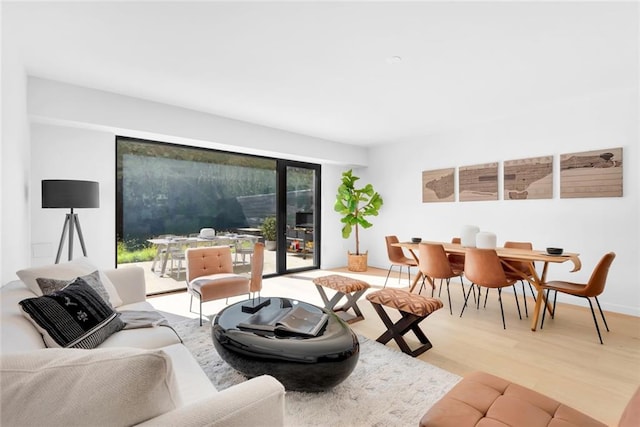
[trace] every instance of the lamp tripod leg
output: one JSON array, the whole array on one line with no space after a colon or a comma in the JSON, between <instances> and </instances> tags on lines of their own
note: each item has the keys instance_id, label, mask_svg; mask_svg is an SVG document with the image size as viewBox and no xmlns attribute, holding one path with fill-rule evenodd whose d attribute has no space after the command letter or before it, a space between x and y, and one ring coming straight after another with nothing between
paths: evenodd
<instances>
[{"instance_id":1,"label":"lamp tripod leg","mask_svg":"<svg viewBox=\"0 0 640 427\"><path fill-rule=\"evenodd\" d=\"M74 214L74 218L76 229L77 227L79 241L80 241L82 251L84 256L86 257L87 253L83 237L82 231L80 225L79 218L77 214Z\"/></svg>"},{"instance_id":2,"label":"lamp tripod leg","mask_svg":"<svg viewBox=\"0 0 640 427\"><path fill-rule=\"evenodd\" d=\"M70 216L71 215L67 214L65 220L60 240L58 249L55 264L59 263L65 238L69 225L70 220Z\"/></svg>"}]
</instances>

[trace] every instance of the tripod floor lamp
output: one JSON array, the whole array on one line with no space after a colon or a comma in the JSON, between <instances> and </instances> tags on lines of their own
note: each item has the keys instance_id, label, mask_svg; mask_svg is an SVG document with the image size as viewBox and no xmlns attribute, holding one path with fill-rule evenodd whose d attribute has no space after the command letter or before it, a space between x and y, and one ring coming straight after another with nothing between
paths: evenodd
<instances>
[{"instance_id":1,"label":"tripod floor lamp","mask_svg":"<svg viewBox=\"0 0 640 427\"><path fill-rule=\"evenodd\" d=\"M68 235L68 259L71 261L73 256L74 232L76 228L84 257L87 255L86 249L78 216L74 211L75 208L99 208L99 183L92 181L66 180L42 180L42 208L67 208L71 210L66 216L55 262L59 263L65 239Z\"/></svg>"}]
</instances>

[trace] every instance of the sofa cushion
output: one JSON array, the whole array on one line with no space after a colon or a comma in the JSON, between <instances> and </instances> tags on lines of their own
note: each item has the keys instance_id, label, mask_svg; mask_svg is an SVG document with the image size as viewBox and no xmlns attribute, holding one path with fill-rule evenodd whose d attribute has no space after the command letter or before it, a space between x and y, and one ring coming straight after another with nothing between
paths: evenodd
<instances>
[{"instance_id":1,"label":"sofa cushion","mask_svg":"<svg viewBox=\"0 0 640 427\"><path fill-rule=\"evenodd\" d=\"M27 298L31 298L35 296L31 291L26 288L22 282L16 280L3 285L0 291L0 311L1 315L0 328L0 350L2 354L25 352L46 348L41 334L35 329L33 325L23 314L19 302Z\"/></svg>"},{"instance_id":2,"label":"sofa cushion","mask_svg":"<svg viewBox=\"0 0 640 427\"><path fill-rule=\"evenodd\" d=\"M39 296L43 294L37 282L37 278L45 278L65 280L72 280L80 276L86 275L98 270L86 257L81 257L65 263L48 265L19 270L16 274L34 294ZM122 304L122 300L118 294L114 285L104 273L100 272L100 279L109 296L109 301L113 307L118 307Z\"/></svg>"},{"instance_id":3,"label":"sofa cushion","mask_svg":"<svg viewBox=\"0 0 640 427\"><path fill-rule=\"evenodd\" d=\"M1 425L83 426L92 425L134 425L181 406L181 402L170 357L161 350L153 351L121 348L108 350L46 349L23 354L5 355L0 360L0 371L2 375L1 399L3 408L0 420Z\"/></svg>"},{"instance_id":4,"label":"sofa cushion","mask_svg":"<svg viewBox=\"0 0 640 427\"><path fill-rule=\"evenodd\" d=\"M177 386L183 405L187 405L206 398L218 392L217 391L196 360L185 346L181 344L174 344L161 349L170 357L175 374Z\"/></svg>"},{"instance_id":5,"label":"sofa cushion","mask_svg":"<svg viewBox=\"0 0 640 427\"><path fill-rule=\"evenodd\" d=\"M81 278L77 278L76 280L62 289L47 295L25 299L19 303L28 319L30 319L36 328L43 336L47 347L94 348L105 340L111 335L124 327L124 323L118 318L118 314Z\"/></svg>"},{"instance_id":6,"label":"sofa cushion","mask_svg":"<svg viewBox=\"0 0 640 427\"><path fill-rule=\"evenodd\" d=\"M71 280L63 279L55 279L38 277L36 280L43 296L62 289L75 280L75 278ZM109 294L101 281L99 271L97 270L87 275L78 276L96 291L101 298L111 306L113 307L110 301Z\"/></svg>"}]
</instances>

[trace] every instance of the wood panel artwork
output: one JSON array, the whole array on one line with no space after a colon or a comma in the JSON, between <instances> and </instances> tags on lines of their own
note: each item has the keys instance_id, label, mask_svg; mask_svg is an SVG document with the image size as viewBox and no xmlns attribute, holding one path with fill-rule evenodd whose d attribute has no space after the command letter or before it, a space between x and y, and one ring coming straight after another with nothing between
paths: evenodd
<instances>
[{"instance_id":1,"label":"wood panel artwork","mask_svg":"<svg viewBox=\"0 0 640 427\"><path fill-rule=\"evenodd\" d=\"M433 202L452 202L455 200L454 195L454 178L455 168L446 168L448 169L431 170L422 172L422 203Z\"/></svg>"},{"instance_id":2,"label":"wood panel artwork","mask_svg":"<svg viewBox=\"0 0 640 427\"><path fill-rule=\"evenodd\" d=\"M504 163L504 200L535 199L548 199L552 198L553 192L553 156L540 157L506 161Z\"/></svg>"},{"instance_id":3,"label":"wood panel artwork","mask_svg":"<svg viewBox=\"0 0 640 427\"><path fill-rule=\"evenodd\" d=\"M560 156L560 198L611 197L623 197L622 147L610 149L606 149L577 153L564 154Z\"/></svg>"},{"instance_id":4,"label":"wood panel artwork","mask_svg":"<svg viewBox=\"0 0 640 427\"><path fill-rule=\"evenodd\" d=\"M471 201L494 200L498 200L498 162L485 164L461 167L459 169L459 201Z\"/></svg>"}]
</instances>

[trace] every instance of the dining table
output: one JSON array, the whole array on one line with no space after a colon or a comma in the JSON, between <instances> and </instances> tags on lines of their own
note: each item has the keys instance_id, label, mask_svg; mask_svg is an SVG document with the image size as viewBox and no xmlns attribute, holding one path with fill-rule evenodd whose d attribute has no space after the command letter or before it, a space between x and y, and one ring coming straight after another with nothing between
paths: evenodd
<instances>
[{"instance_id":1,"label":"dining table","mask_svg":"<svg viewBox=\"0 0 640 427\"><path fill-rule=\"evenodd\" d=\"M202 242L208 246L223 245L229 244L237 248L245 241L250 241L254 243L260 239L260 236L246 234L230 234L228 235L220 235L209 237L201 237L197 236L193 237L178 236L162 237L146 239L148 242L156 246L157 250L151 267L151 271L156 272L156 265L159 261L161 264L159 275L162 276L166 274L166 267L171 251L179 248L183 246L195 246Z\"/></svg>"},{"instance_id":2,"label":"dining table","mask_svg":"<svg viewBox=\"0 0 640 427\"><path fill-rule=\"evenodd\" d=\"M551 313L552 309L550 305L546 300L542 291L542 286L546 281L549 264L561 264L566 262L570 262L574 265L570 272L575 272L581 270L581 262L578 253L563 252L561 255L554 255L548 254L545 250L512 248L496 247L495 250L503 266L531 283L536 289L538 295L533 315L531 326L532 331L536 331L539 318L540 308L544 302L547 310ZM453 254L464 255L467 249L466 247L459 243L455 243L431 241L424 241L420 243L429 243L442 245L447 254ZM411 255L419 265L419 259L418 255L420 242L400 242L392 245L408 250ZM508 261L517 261L525 263L529 266L530 277L524 272L514 268ZM412 292L424 275L419 270L415 276L409 291ZM538 274L535 265L536 262L542 263L542 273ZM436 287L430 277L426 277L432 287Z\"/></svg>"}]
</instances>

